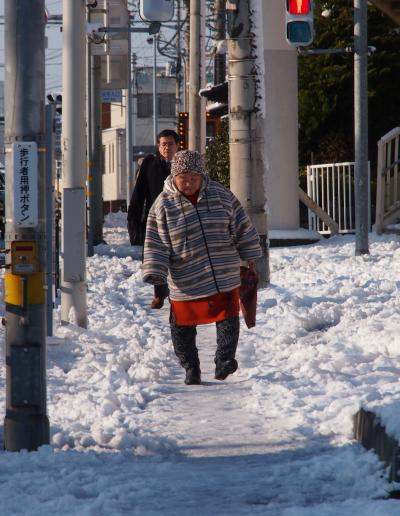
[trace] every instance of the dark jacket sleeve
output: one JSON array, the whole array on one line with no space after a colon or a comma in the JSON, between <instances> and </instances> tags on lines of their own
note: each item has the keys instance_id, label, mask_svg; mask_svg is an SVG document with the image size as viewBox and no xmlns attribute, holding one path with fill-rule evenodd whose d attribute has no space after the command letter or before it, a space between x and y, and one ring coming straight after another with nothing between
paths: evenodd
<instances>
[{"instance_id":1,"label":"dark jacket sleeve","mask_svg":"<svg viewBox=\"0 0 400 516\"><path fill-rule=\"evenodd\" d=\"M138 172L136 181L128 208L127 223L128 231L131 245L143 245L145 233L145 222L143 214L144 212L145 202L147 195L147 176L145 163L143 163Z\"/></svg>"}]
</instances>

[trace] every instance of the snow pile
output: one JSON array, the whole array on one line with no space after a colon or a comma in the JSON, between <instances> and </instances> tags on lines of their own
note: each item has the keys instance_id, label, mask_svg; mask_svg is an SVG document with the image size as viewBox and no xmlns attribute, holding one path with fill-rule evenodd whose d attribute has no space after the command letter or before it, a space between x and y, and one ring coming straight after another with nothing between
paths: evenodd
<instances>
[{"instance_id":1,"label":"snow pile","mask_svg":"<svg viewBox=\"0 0 400 516\"><path fill-rule=\"evenodd\" d=\"M123 212L119 211L114 213L109 213L105 218L104 223L104 227L105 229L110 228L125 228L126 226L126 216L127 216L126 212Z\"/></svg>"},{"instance_id":2,"label":"snow pile","mask_svg":"<svg viewBox=\"0 0 400 516\"><path fill-rule=\"evenodd\" d=\"M398 412L400 401L400 327L399 308L400 246L396 238L372 237L371 256L354 257L354 237L336 237L309 246L271 249L271 287L259 293L258 325L250 331L243 326L238 351L239 371L223 382L213 380L215 337L214 325L197 328L203 385L186 387L170 341L167 306L161 310L149 310L153 290L141 281L141 248L129 246L125 213L106 217L105 241L88 261L88 329L56 324L55 336L48 341L48 408L51 427L51 445L32 453L0 453L0 492L3 514L192 515L344 516L357 514L395 516L399 511L398 501L384 499L390 489L383 466L372 452L367 452L352 440L352 417L361 406L377 409L387 427L400 439ZM5 396L4 332L1 328L1 411L4 418Z\"/></svg>"}]
</instances>

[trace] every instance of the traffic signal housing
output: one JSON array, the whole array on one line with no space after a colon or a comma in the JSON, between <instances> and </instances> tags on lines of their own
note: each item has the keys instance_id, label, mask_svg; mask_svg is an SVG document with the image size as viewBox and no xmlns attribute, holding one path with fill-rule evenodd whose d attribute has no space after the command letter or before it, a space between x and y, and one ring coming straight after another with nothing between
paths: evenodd
<instances>
[{"instance_id":1,"label":"traffic signal housing","mask_svg":"<svg viewBox=\"0 0 400 516\"><path fill-rule=\"evenodd\" d=\"M286 38L289 44L297 47L312 44L314 34L313 21L313 0L286 0Z\"/></svg>"},{"instance_id":2,"label":"traffic signal housing","mask_svg":"<svg viewBox=\"0 0 400 516\"><path fill-rule=\"evenodd\" d=\"M56 112L61 115L62 113L62 94L60 93L50 93L47 95L47 99L49 103L54 103L56 106Z\"/></svg>"},{"instance_id":3,"label":"traffic signal housing","mask_svg":"<svg viewBox=\"0 0 400 516\"><path fill-rule=\"evenodd\" d=\"M169 21L173 18L174 12L174 0L140 0L139 5L139 12L141 19L145 21L156 22L164 22Z\"/></svg>"},{"instance_id":4,"label":"traffic signal housing","mask_svg":"<svg viewBox=\"0 0 400 516\"><path fill-rule=\"evenodd\" d=\"M178 150L184 150L188 149L188 137L189 117L189 113L187 112L180 112L179 115L178 129L179 135L179 141Z\"/></svg>"}]
</instances>

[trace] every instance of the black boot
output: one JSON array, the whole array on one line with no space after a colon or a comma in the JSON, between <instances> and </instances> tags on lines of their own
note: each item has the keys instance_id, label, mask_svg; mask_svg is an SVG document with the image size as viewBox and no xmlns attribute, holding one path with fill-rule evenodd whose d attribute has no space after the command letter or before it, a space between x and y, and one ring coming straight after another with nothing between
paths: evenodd
<instances>
[{"instance_id":1,"label":"black boot","mask_svg":"<svg viewBox=\"0 0 400 516\"><path fill-rule=\"evenodd\" d=\"M227 376L233 373L237 370L238 366L238 364L236 360L235 359L231 359L224 362L221 362L217 361L216 364L215 375L215 379L220 380L224 380L228 377Z\"/></svg>"},{"instance_id":2,"label":"black boot","mask_svg":"<svg viewBox=\"0 0 400 516\"><path fill-rule=\"evenodd\" d=\"M201 383L201 372L199 368L197 367L193 367L195 368L190 368L186 369L186 377L184 381L185 385L200 385Z\"/></svg>"},{"instance_id":3,"label":"black boot","mask_svg":"<svg viewBox=\"0 0 400 516\"><path fill-rule=\"evenodd\" d=\"M233 373L238 369L238 364L234 357L235 357L239 336L239 317L233 317L216 323L217 332L217 348L214 361L216 365L215 374L215 379L220 380L225 380L229 374Z\"/></svg>"},{"instance_id":4,"label":"black boot","mask_svg":"<svg viewBox=\"0 0 400 516\"><path fill-rule=\"evenodd\" d=\"M201 383L201 376L200 365L196 343L196 326L177 326L171 313L170 323L171 327L171 335L175 353L181 366L186 370L186 377L184 381L186 385L197 385Z\"/></svg>"}]
</instances>

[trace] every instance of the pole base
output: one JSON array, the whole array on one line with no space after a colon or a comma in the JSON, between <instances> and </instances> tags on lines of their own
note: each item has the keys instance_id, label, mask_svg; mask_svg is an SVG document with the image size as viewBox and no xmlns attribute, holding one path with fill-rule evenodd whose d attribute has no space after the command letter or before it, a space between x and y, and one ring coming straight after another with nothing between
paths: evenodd
<instances>
[{"instance_id":1,"label":"pole base","mask_svg":"<svg viewBox=\"0 0 400 516\"><path fill-rule=\"evenodd\" d=\"M355 254L355 256L368 255L370 254L369 250L367 249L356 249Z\"/></svg>"},{"instance_id":2,"label":"pole base","mask_svg":"<svg viewBox=\"0 0 400 516\"><path fill-rule=\"evenodd\" d=\"M35 415L23 413L13 413L6 416L4 420L4 449L7 451L20 451L24 449L28 451L34 451L43 445L49 444L50 440L49 420L47 416L39 414Z\"/></svg>"}]
</instances>

